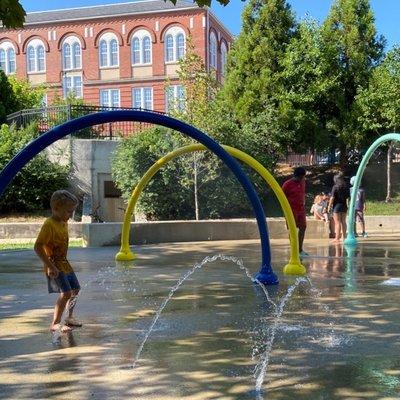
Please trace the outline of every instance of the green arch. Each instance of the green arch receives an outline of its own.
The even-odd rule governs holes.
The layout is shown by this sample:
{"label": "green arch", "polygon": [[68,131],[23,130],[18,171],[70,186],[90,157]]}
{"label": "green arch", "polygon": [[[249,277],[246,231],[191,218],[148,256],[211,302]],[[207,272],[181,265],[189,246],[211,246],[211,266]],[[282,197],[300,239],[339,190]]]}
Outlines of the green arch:
{"label": "green arch", "polygon": [[[259,173],[275,193],[282,208],[288,225],[291,249],[291,255],[288,263],[284,268],[285,274],[300,275],[304,275],[306,272],[305,268],[301,263],[299,254],[297,230],[294,217],[289,203],[281,188],[273,176],[267,171],[265,167],[252,157],[245,153],[239,150],[229,146],[221,145],[229,154],[247,164]],[[121,261],[133,260],[135,256],[131,251],[129,245],[130,226],[133,213],[140,195],[144,188],[159,169],[172,159],[184,154],[196,151],[203,151],[208,149],[204,145],[198,144],[194,144],[185,146],[171,152],[161,158],[148,169],[135,188],[128,203],[125,213],[121,236],[121,246],[120,250],[116,255],[116,260]]]}
{"label": "green arch", "polygon": [[357,171],[355,180],[351,194],[349,210],[348,221],[348,232],[344,244],[349,245],[357,245],[357,240],[354,231],[355,209],[357,192],[358,192],[365,169],[371,157],[377,148],[383,143],[390,141],[400,141],[400,134],[396,133],[390,133],[382,136],[372,143],[373,144],[369,147],[360,164]]}

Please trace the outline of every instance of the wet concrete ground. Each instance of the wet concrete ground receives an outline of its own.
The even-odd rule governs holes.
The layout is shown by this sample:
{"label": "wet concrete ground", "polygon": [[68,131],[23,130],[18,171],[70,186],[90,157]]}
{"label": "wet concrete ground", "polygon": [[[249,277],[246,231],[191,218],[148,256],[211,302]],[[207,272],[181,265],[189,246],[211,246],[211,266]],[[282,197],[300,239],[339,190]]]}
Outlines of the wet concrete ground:
{"label": "wet concrete ground", "polygon": [[[168,400],[241,399],[319,399],[400,399],[400,286],[395,286],[400,275],[400,241],[382,238],[379,242],[368,238],[353,251],[321,241],[307,242],[306,247],[312,256],[304,261],[314,288],[302,282],[285,305],[282,319],[277,323],[272,307],[259,287],[255,286],[234,262],[217,260],[204,266],[186,280],[167,304],[144,346],[136,367],[132,369],[136,354],[153,320],[155,313],[179,278],[205,257],[221,253],[241,258],[253,275],[258,271],[260,259],[258,241],[240,241],[152,245],[133,249],[140,257],[131,264],[114,263],[116,248],[70,249],[69,257],[83,286],[76,313],[85,325],[69,334],[52,337],[48,330],[56,295],[48,295],[41,264],[32,251],[0,252],[0,399],[146,399]],[[272,300],[279,303],[295,280],[281,275],[281,271],[288,259],[288,242],[272,240],[273,265],[281,280],[281,285],[268,289]],[[269,361],[262,384],[263,393],[255,393],[255,373],[265,360]],[[272,351],[265,353],[273,336]]]}

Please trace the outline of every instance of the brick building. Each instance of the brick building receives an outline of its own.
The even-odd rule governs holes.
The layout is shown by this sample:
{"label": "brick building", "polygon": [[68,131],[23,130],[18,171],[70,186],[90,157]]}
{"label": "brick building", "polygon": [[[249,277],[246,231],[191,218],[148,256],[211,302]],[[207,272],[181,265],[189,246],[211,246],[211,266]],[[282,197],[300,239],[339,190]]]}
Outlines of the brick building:
{"label": "brick building", "polygon": [[169,100],[179,101],[184,93],[176,74],[179,59],[184,55],[187,37],[191,36],[196,50],[203,58],[208,68],[216,70],[218,78],[222,81],[227,52],[233,39],[229,32],[207,8],[201,8],[189,1],[178,1],[175,7],[170,1],[158,0],[146,0],[137,2],[28,13],[23,29],[0,29],[0,67],[5,73],[28,79],[34,85],[45,84],[47,88],[46,103],[51,104],[56,92],[61,97],[72,91],[88,104],[121,107],[139,107],[167,112]]}

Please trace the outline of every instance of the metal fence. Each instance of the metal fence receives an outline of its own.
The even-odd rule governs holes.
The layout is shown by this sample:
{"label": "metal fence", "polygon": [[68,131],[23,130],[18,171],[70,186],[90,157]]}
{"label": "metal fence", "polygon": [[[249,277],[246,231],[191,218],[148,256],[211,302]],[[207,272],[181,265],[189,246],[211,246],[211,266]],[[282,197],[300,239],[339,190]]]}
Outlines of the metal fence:
{"label": "metal fence", "polygon": [[[118,110],[137,110],[154,112],[163,114],[163,113],[150,110],[130,108],[93,106],[85,105],[65,105],[61,106],[54,106],[32,109],[27,109],[16,112],[7,116],[7,124],[13,124],[18,128],[24,127],[32,123],[36,123],[40,132],[45,132],[52,128],[69,120],[80,117],[85,115],[103,111]],[[153,124],[143,122],[127,121],[118,121],[110,123],[100,124],[75,132],[72,136],[80,138],[90,138],[113,139],[132,134],[137,133],[154,126]]]}
{"label": "metal fence", "polygon": [[320,153],[309,151],[302,153],[289,152],[279,158],[278,161],[279,163],[286,164],[293,166],[309,166],[320,165],[335,164],[339,162],[340,152],[333,150],[330,152]]}

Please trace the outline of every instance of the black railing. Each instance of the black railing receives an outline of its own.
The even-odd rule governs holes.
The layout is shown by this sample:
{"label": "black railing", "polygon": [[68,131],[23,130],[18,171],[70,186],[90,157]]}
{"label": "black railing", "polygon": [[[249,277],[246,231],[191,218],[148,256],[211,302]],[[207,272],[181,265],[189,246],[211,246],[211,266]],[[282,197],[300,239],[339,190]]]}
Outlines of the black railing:
{"label": "black railing", "polygon": [[[80,117],[85,115],[103,111],[118,110],[134,110],[149,111],[163,114],[163,113],[150,110],[118,107],[108,107],[84,105],[65,105],[61,106],[54,106],[32,109],[27,109],[16,112],[7,116],[7,124],[13,124],[18,128],[24,127],[32,123],[36,123],[40,132],[43,133],[56,126],[69,120]],[[116,122],[101,124],[75,132],[72,136],[80,138],[93,138],[112,139],[140,132],[153,126],[152,124],[143,122],[125,121]]]}

